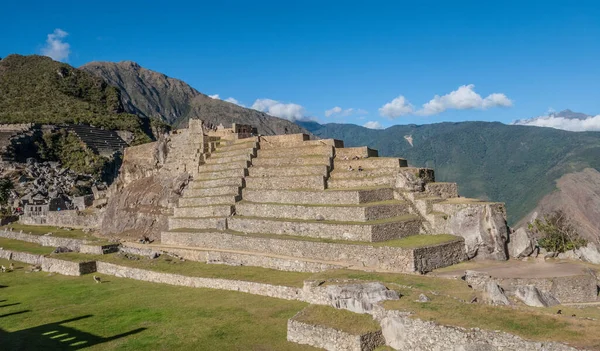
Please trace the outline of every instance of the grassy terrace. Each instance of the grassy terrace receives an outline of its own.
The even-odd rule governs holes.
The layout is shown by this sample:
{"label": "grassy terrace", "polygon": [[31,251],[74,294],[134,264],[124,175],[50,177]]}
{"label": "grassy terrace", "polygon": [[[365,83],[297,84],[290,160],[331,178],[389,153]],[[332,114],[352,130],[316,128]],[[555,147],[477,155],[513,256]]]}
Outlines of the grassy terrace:
{"label": "grassy terrace", "polygon": [[[403,289],[401,293],[406,294],[400,300],[383,302],[386,308],[414,312],[414,317],[424,320],[434,321],[441,324],[471,328],[477,328],[491,330],[499,330],[520,336],[530,340],[563,342],[573,346],[589,349],[600,349],[600,343],[600,320],[587,320],[580,317],[600,318],[600,310],[598,306],[593,306],[583,309],[565,306],[546,308],[522,307],[517,308],[463,303],[446,296],[435,296],[424,291],[432,300],[427,303],[415,302],[420,291]],[[558,309],[563,310],[561,315],[555,314]],[[570,317],[574,314],[579,318]]]}
{"label": "grassy terrace", "polygon": [[333,307],[317,305],[310,305],[293,318],[295,321],[313,325],[320,325],[349,333],[355,335],[360,335],[380,330],[380,326],[369,314],[359,314],[344,310],[335,309]]}
{"label": "grassy terrace", "polygon": [[[272,239],[293,240],[327,243],[332,243],[350,245],[362,245],[378,247],[393,247],[411,249],[447,243],[462,239],[456,236],[447,234],[433,235],[414,235],[403,238],[379,242],[366,242],[328,239],[309,237],[274,234],[252,233],[245,233],[228,230],[222,232],[234,235],[249,237]],[[171,232],[212,233],[217,232],[214,230],[199,230],[182,228],[173,230]]]}
{"label": "grassy terrace", "polygon": [[40,235],[40,236],[51,232],[54,237],[70,238],[75,239],[86,240],[94,242],[94,244],[108,244],[109,242],[103,239],[96,237],[91,234],[79,229],[75,229],[69,230],[51,226],[44,226],[24,225],[16,222],[4,226],[0,226],[0,230],[9,228],[13,228],[13,232],[14,231],[18,232],[22,230],[24,234]]}
{"label": "grassy terrace", "polygon": [[[91,350],[316,350],[310,347],[286,342],[286,321],[307,305],[301,302],[280,300],[242,293],[207,289],[198,289],[157,284],[103,275],[104,284],[95,284],[90,276],[70,277],[43,272],[27,273],[25,269],[17,269],[13,272],[2,274],[0,282],[0,350],[61,350],[85,348]],[[0,259],[0,264],[7,265],[7,261]]]}

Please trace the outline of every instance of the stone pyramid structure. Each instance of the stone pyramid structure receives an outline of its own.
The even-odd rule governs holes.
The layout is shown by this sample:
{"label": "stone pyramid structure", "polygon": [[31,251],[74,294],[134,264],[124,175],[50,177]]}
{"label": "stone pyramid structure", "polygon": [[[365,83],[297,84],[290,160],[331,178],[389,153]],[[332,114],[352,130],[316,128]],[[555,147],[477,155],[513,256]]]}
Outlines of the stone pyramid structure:
{"label": "stone pyramid structure", "polygon": [[193,177],[169,220],[169,230],[161,234],[161,248],[189,259],[222,264],[259,266],[292,271],[314,271],[345,267],[398,272],[425,272],[456,263],[476,255],[486,258],[505,259],[502,225],[506,226],[503,205],[459,197],[456,183],[436,183],[433,169],[409,167],[406,159],[379,157],[377,151],[364,147],[345,148],[342,141],[333,139],[311,140],[307,134],[253,136],[249,126],[234,126],[230,128],[199,132],[198,126],[177,133],[197,133],[193,137],[179,138],[187,142],[172,140],[171,149],[187,152],[171,152],[165,166],[189,172]]}

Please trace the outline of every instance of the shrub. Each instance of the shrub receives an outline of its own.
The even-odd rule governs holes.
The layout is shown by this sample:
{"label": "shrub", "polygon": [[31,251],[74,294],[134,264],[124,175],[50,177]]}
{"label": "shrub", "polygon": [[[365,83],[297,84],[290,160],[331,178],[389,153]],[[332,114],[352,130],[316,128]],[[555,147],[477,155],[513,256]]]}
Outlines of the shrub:
{"label": "shrub", "polygon": [[580,237],[577,231],[573,226],[567,215],[562,211],[556,211],[544,216],[543,220],[537,219],[528,226],[540,239],[538,241],[539,246],[550,252],[557,252],[559,253],[578,248],[587,244],[586,240]]}

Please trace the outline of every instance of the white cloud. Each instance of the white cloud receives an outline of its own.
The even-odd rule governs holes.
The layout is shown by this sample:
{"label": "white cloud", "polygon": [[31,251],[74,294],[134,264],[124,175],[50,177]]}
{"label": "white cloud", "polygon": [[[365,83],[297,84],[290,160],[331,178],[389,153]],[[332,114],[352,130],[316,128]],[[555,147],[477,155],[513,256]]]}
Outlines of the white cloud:
{"label": "white cloud", "polygon": [[376,121],[368,121],[370,122],[366,122],[363,126],[370,129],[383,129],[383,127],[380,122]]}
{"label": "white cloud", "polygon": [[497,93],[491,94],[484,98],[474,91],[474,84],[460,86],[457,90],[456,90],[442,96],[437,95],[431,100],[428,103],[424,104],[421,110],[416,111],[416,114],[421,115],[431,115],[438,114],[449,109],[456,109],[460,110],[477,108],[481,109],[485,109],[493,107],[508,107],[512,106],[512,102],[505,94]]}
{"label": "white cloud", "polygon": [[207,95],[212,99],[220,99],[220,98],[219,94],[216,94],[212,95]]}
{"label": "white cloud", "polygon": [[379,110],[380,115],[390,118],[396,118],[405,115],[413,113],[414,109],[413,107],[404,96],[400,95],[398,97],[382,106]]}
{"label": "white cloud", "polygon": [[341,112],[342,112],[342,108],[338,106],[337,106],[325,111],[325,116],[328,117],[333,116],[331,115],[337,114]]}
{"label": "white cloud", "polygon": [[520,120],[512,123],[516,125],[522,125],[544,127],[548,127],[552,128],[578,132],[585,131],[600,131],[600,114],[595,116],[590,116],[584,119],[568,118],[549,116],[542,116],[526,120]]}
{"label": "white cloud", "polygon": [[363,109],[358,109],[352,108],[344,109],[338,106],[337,106],[325,111],[325,116],[328,117],[346,117],[351,115],[362,114],[368,114],[368,111],[367,111]]}
{"label": "white cloud", "polygon": [[232,97],[230,97],[224,100],[225,101],[241,106],[244,107],[246,107],[242,104],[236,99]]}
{"label": "white cloud", "polygon": [[304,107],[300,105],[292,103],[282,103],[278,101],[270,99],[257,99],[251,107],[253,109],[261,111],[266,113],[270,115],[286,119],[293,121],[304,117],[305,111]]}
{"label": "white cloud", "polygon": [[53,33],[47,35],[46,45],[41,49],[41,53],[46,56],[48,56],[55,60],[60,61],[65,61],[70,54],[70,44],[65,42],[64,40],[69,34],[63,30],[56,28]]}

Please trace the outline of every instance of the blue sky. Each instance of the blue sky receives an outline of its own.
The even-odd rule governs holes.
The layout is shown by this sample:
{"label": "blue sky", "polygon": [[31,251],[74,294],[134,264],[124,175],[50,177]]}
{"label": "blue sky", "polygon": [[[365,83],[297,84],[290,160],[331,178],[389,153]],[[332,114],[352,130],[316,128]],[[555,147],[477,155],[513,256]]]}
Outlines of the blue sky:
{"label": "blue sky", "polygon": [[[91,61],[135,61],[145,67],[185,81],[203,93],[225,99],[231,97],[240,103],[289,118],[308,116],[323,121],[387,126],[398,124],[474,120],[510,122],[515,120],[543,115],[551,108],[558,110],[568,108],[594,115],[600,114],[600,6],[593,1],[371,1],[367,2],[337,1],[268,2],[260,1],[162,2],[105,0],[101,2],[12,1],[2,5],[0,41],[0,55],[50,53],[77,67]],[[55,42],[54,51],[45,51],[49,39]]]}

